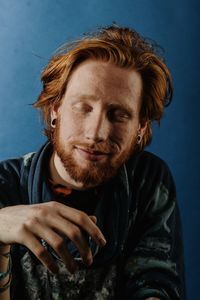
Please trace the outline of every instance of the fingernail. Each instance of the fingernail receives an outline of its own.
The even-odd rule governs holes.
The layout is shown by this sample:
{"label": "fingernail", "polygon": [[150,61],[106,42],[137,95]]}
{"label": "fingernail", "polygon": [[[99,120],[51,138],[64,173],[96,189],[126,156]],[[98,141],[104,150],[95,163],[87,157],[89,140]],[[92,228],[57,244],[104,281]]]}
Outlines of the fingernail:
{"label": "fingernail", "polygon": [[107,243],[105,239],[106,238],[101,237],[99,238],[100,246],[105,246],[106,242]]}

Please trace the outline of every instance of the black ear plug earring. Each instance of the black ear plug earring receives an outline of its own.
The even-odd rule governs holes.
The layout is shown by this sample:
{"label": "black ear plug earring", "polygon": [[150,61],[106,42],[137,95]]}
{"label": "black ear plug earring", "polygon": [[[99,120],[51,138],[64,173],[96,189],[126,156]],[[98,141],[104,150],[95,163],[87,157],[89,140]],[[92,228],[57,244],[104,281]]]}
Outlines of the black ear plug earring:
{"label": "black ear plug earring", "polygon": [[56,126],[56,118],[54,118],[51,122],[51,127],[55,128]]}
{"label": "black ear plug earring", "polygon": [[138,134],[137,139],[137,144],[140,144],[142,140],[142,135],[140,134]]}

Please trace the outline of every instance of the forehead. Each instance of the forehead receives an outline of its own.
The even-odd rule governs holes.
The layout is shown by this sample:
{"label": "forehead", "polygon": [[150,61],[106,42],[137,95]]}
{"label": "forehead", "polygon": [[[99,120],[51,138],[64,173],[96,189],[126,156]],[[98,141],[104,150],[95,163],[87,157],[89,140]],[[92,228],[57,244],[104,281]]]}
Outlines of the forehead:
{"label": "forehead", "polygon": [[119,67],[109,62],[105,62],[97,60],[92,59],[88,59],[76,67],[76,68],[71,75],[66,89],[65,98],[81,98],[87,100],[87,95],[97,100],[101,100],[105,102],[114,102],[112,101],[121,102],[132,102],[133,105],[139,102],[142,88],[142,82],[141,77],[139,73],[132,69],[127,69]]}

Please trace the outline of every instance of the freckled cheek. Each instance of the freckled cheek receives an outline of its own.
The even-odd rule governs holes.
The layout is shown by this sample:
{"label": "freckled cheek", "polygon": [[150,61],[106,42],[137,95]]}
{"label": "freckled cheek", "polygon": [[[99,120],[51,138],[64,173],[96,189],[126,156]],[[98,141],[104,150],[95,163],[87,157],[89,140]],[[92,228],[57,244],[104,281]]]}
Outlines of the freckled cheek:
{"label": "freckled cheek", "polygon": [[77,119],[75,123],[75,121],[71,119],[63,123],[62,124],[60,128],[60,134],[62,139],[68,140],[72,140],[83,135],[83,126],[81,126],[81,122]]}

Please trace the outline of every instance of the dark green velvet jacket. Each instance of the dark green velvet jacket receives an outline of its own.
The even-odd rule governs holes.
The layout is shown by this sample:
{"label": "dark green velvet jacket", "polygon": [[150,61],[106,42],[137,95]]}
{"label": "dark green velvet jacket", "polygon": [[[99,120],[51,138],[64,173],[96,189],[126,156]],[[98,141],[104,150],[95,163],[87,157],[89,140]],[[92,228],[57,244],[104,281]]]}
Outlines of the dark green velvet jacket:
{"label": "dark green velvet jacket", "polygon": [[[106,246],[98,250],[94,258],[94,262],[89,268],[80,263],[80,270],[73,275],[69,273],[62,262],[48,246],[44,244],[55,258],[59,267],[59,274],[53,274],[46,270],[28,249],[23,246],[17,245],[12,245],[13,277],[11,289],[11,299],[42,300],[48,299],[59,300],[63,299],[77,300],[132,299],[137,300],[152,297],[169,300],[185,299],[184,271],[181,227],[174,183],[169,170],[165,163],[155,155],[145,151],[136,154],[125,164],[120,169],[116,176],[100,187],[86,191],[75,191],[65,199],[56,199],[48,184],[48,162],[51,152],[51,145],[47,143],[36,153],[31,153],[20,158],[0,162],[0,207],[15,205],[40,203],[55,200],[61,201],[71,206],[97,216],[97,224],[105,235],[107,242]],[[79,253],[73,244],[66,237],[66,242],[73,255],[78,257]],[[90,246],[95,249],[94,243],[90,240]]]}

